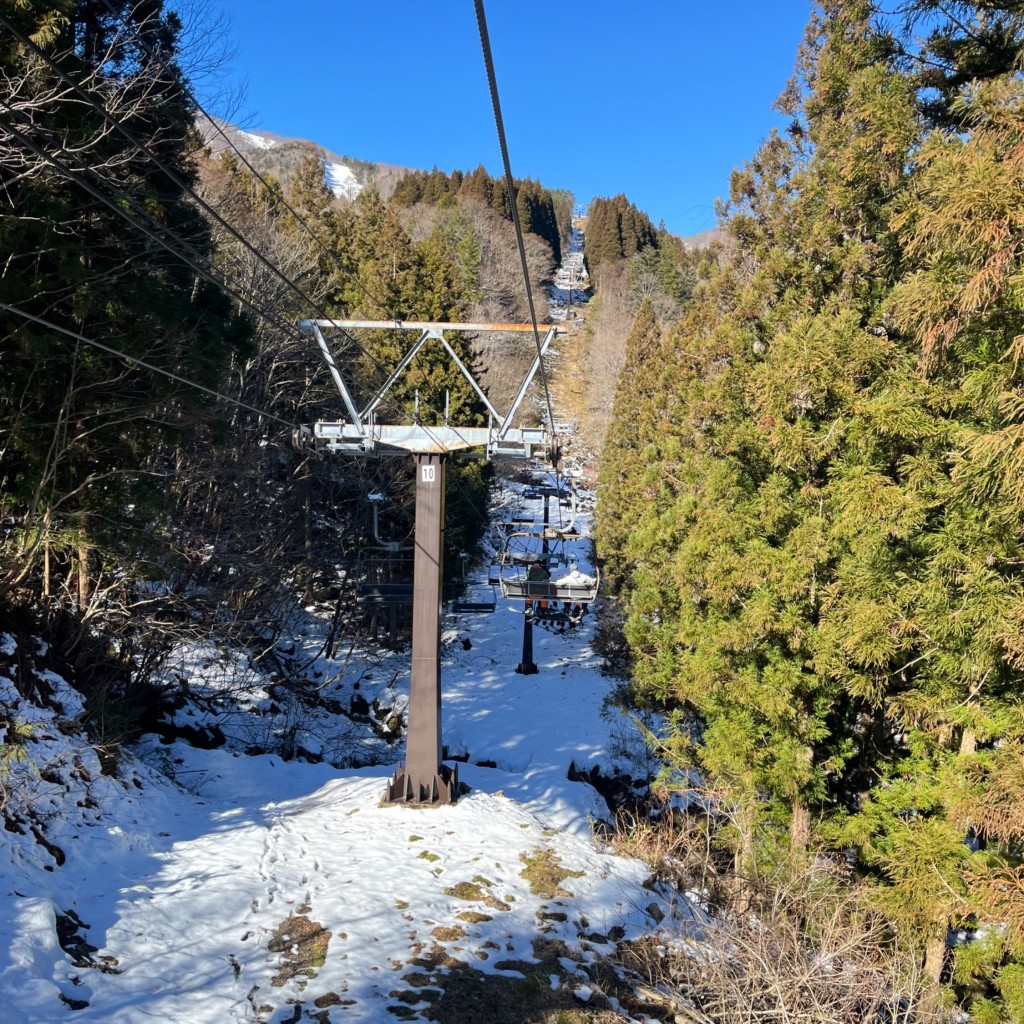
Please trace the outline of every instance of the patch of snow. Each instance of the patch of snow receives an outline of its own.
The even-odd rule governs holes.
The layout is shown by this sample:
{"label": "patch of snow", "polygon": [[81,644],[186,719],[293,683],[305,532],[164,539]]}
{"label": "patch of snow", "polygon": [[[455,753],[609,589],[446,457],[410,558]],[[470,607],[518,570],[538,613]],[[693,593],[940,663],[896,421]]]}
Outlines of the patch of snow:
{"label": "patch of snow", "polygon": [[267,150],[277,146],[277,141],[270,139],[251,133],[239,130],[239,136],[245,143],[256,148]]}
{"label": "patch of snow", "polygon": [[338,197],[352,200],[358,196],[362,188],[354,172],[347,165],[325,161],[325,169],[324,173],[326,186]]}

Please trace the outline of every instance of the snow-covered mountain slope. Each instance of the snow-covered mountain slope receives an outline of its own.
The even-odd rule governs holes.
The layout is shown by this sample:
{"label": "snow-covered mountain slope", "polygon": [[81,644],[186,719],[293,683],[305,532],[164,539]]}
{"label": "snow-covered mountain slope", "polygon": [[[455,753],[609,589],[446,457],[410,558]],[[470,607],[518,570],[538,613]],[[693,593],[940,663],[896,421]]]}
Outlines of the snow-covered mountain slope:
{"label": "snow-covered mountain slope", "polygon": [[325,180],[327,185],[335,195],[348,199],[355,199],[363,187],[353,170],[345,164],[325,161]]}
{"label": "snow-covered mountain slope", "polygon": [[325,184],[339,197],[352,200],[369,184],[373,183],[384,197],[390,195],[397,181],[407,173],[408,169],[336,154],[311,141],[278,135],[263,129],[242,129],[223,121],[200,118],[198,125],[206,145],[215,154],[235,146],[258,171],[271,173],[284,181],[310,152],[317,154],[323,163]]}
{"label": "snow-covered mountain slope", "polygon": [[[243,652],[184,648],[168,671],[187,682],[192,699],[177,712],[177,723],[220,744],[207,750],[154,734],[103,762],[74,724],[83,710],[80,696],[53,672],[25,673],[46,655],[35,642],[0,633],[0,699],[8,734],[26,759],[8,763],[0,779],[6,830],[0,830],[0,883],[8,913],[0,917],[0,1019],[7,1024],[47,1024],[68,1019],[99,1024],[200,1024],[387,1021],[460,1000],[467,984],[482,1000],[533,999],[567,1010],[591,997],[595,964],[622,940],[651,934],[673,907],[646,884],[647,868],[616,856],[593,837],[591,823],[610,811],[582,776],[591,768],[644,776],[643,746],[629,720],[605,706],[614,681],[603,676],[592,643],[592,617],[565,633],[533,628],[537,675],[518,676],[524,618],[502,602],[492,615],[445,616],[443,636],[443,738],[468,788],[455,805],[430,808],[379,805],[400,749],[381,724],[402,717],[408,696],[409,652],[363,647],[324,653],[328,615],[313,608],[298,614],[286,645],[305,677],[290,687],[261,674]],[[587,549],[575,553],[585,569]]]}

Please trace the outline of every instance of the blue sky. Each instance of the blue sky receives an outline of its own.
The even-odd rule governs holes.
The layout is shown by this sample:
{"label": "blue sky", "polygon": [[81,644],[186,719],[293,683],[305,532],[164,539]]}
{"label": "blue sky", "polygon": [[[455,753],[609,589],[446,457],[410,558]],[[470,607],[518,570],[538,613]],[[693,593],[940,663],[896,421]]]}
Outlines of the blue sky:
{"label": "blue sky", "polygon": [[[486,11],[514,175],[573,191],[578,203],[621,192],[671,231],[687,236],[714,225],[713,200],[727,193],[730,170],[750,157],[771,127],[781,122],[771,105],[792,72],[796,50],[811,9],[810,0],[635,0],[631,3],[599,0],[569,5],[533,0],[488,0]],[[482,162],[493,175],[502,169],[472,0],[303,0],[290,4],[267,0],[212,0],[228,21],[227,39],[235,54],[226,72],[230,81],[245,83],[244,126],[312,140],[339,154],[418,168],[471,169]]]}

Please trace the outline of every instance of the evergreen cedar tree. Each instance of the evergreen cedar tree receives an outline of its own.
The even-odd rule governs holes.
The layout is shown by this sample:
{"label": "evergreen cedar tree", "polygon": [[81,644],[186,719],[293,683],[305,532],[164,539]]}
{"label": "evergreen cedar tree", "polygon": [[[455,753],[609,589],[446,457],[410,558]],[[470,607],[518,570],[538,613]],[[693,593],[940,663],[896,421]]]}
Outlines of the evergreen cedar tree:
{"label": "evergreen cedar tree", "polygon": [[[391,198],[400,205],[411,206],[421,202],[430,205],[438,204],[446,197],[474,198],[506,219],[511,220],[512,216],[504,179],[494,179],[481,165],[467,175],[458,170],[449,175],[435,168],[429,173],[410,173],[399,181]],[[562,190],[547,190],[540,183],[528,178],[514,181],[518,217],[523,231],[539,235],[551,248],[553,261],[557,266],[562,261],[562,246],[571,238],[572,194]]]}
{"label": "evergreen cedar tree", "polygon": [[[729,823],[724,835],[743,874],[762,869],[785,853],[796,863],[824,846],[850,857],[902,937],[912,936],[930,976],[948,983],[975,1021],[1024,1020],[1024,711],[1024,398],[1024,82],[1020,75],[1024,14],[1012,3],[911,3],[898,29],[862,0],[828,0],[811,19],[792,85],[779,101],[792,125],[769,138],[732,179],[724,251],[702,263],[695,293],[680,321],[662,336],[647,305],[636,315],[602,467],[597,535],[610,587],[623,601],[635,699],[665,711],[665,744],[679,769],[697,768]],[[624,255],[625,203],[612,201],[591,210],[587,244],[591,264]],[[946,948],[949,928],[966,928],[976,941]]]}
{"label": "evergreen cedar tree", "polygon": [[[129,372],[122,360],[9,314],[0,313],[0,389],[4,397],[0,512],[19,522],[19,551],[0,572],[0,588],[25,580],[45,550],[51,573],[63,577],[76,563],[83,602],[92,552],[143,543],[150,517],[164,505],[166,490],[158,476],[142,471],[142,462],[159,445],[173,445],[207,416],[199,396],[164,377],[136,367]],[[100,342],[215,388],[230,358],[247,350],[250,328],[225,295],[140,232],[129,230],[115,211],[74,184],[54,166],[8,137],[0,153],[6,185],[0,239],[6,262],[0,288],[3,301]],[[175,59],[179,24],[175,16],[161,16],[159,3],[65,3],[17,3],[4,15],[57,61],[60,68],[100,108],[115,109],[129,129],[188,185],[196,179],[187,154],[194,148],[193,105]],[[0,43],[0,63],[15,91],[7,98],[21,112],[12,115],[19,129],[118,204],[183,240],[198,262],[214,256],[210,228],[178,184],[156,168],[129,139],[108,128],[101,115],[7,32]]]}
{"label": "evergreen cedar tree", "polygon": [[595,198],[588,208],[584,255],[589,272],[593,273],[602,263],[614,263],[623,259],[628,259],[647,247],[658,247],[657,233],[649,218],[626,198],[622,193],[610,199]]}

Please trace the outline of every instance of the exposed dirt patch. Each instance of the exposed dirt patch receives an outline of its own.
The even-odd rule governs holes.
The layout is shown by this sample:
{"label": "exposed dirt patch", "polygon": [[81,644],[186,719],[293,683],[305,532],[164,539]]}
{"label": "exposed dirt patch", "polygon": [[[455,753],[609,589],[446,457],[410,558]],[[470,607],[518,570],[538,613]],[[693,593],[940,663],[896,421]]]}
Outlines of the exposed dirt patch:
{"label": "exposed dirt patch", "polygon": [[268,951],[283,954],[280,966],[272,981],[272,987],[281,987],[293,979],[300,979],[300,990],[307,979],[315,976],[318,969],[325,964],[328,944],[332,934],[319,923],[304,916],[292,915],[278,925],[267,945]]}
{"label": "exposed dirt patch", "polygon": [[580,878],[584,873],[571,871],[562,867],[560,859],[554,851],[537,849],[533,854],[521,854],[520,859],[525,865],[520,875],[528,881],[534,894],[549,899],[572,896],[569,892],[561,887],[561,883],[567,878]]}
{"label": "exposed dirt patch", "polygon": [[465,911],[456,915],[458,919],[466,923],[473,924],[483,923],[492,920],[492,916],[487,914],[482,913],[475,911]]}
{"label": "exposed dirt patch", "polygon": [[[536,963],[520,960],[503,962],[500,966],[523,973],[521,978],[481,973],[470,966],[454,961],[440,950],[433,951],[431,957],[419,958],[418,965],[423,969],[402,978],[407,984],[419,986],[422,999],[424,983],[430,984],[431,997],[438,991],[431,1007],[419,1010],[420,1017],[446,1024],[622,1024],[624,1017],[603,1006],[583,1006],[573,993],[579,979],[571,979],[559,958],[571,958],[571,950],[559,940],[537,939],[533,946]],[[442,953],[443,961],[432,961],[435,953]],[[561,980],[553,989],[552,976]]]}

